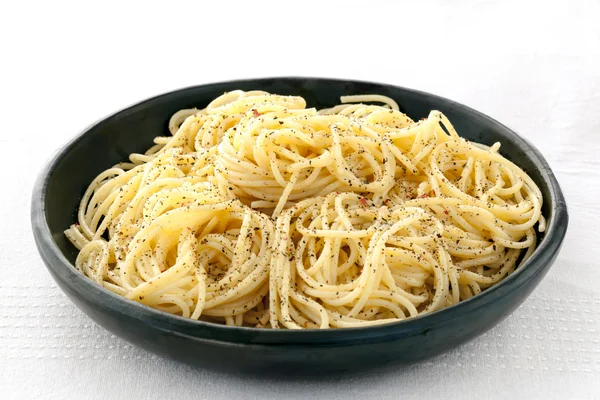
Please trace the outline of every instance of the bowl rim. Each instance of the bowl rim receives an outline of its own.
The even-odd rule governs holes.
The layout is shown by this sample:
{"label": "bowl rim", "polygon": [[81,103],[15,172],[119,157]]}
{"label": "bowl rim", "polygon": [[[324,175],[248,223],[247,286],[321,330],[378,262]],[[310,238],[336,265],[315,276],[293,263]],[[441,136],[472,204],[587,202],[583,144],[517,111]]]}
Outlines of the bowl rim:
{"label": "bowl rim", "polygon": [[[370,81],[320,77],[282,76],[232,80],[189,86],[160,94],[135,103],[110,114],[88,126],[55,152],[39,174],[33,189],[31,204],[31,221],[34,238],[41,257],[55,279],[68,286],[77,286],[74,290],[81,295],[99,302],[113,311],[132,317],[161,330],[199,340],[217,340],[224,335],[229,338],[224,342],[235,343],[302,345],[307,344],[354,344],[386,340],[402,336],[428,332],[432,327],[446,324],[487,305],[519,288],[549,267],[560,248],[566,232],[569,218],[566,202],[558,182],[546,160],[535,146],[508,127],[478,111],[455,101],[430,93],[395,85]],[[479,118],[501,130],[509,139],[526,153],[539,170],[542,179],[548,186],[552,203],[544,236],[532,256],[509,276],[496,285],[471,298],[432,313],[382,325],[349,328],[292,330],[286,329],[265,329],[249,327],[234,327],[176,316],[122,297],[98,285],[75,269],[54,241],[46,217],[45,207],[47,190],[55,169],[60,162],[91,129],[117,116],[169,96],[176,96],[184,92],[202,88],[227,86],[233,90],[237,85],[254,83],[259,89],[265,82],[273,80],[294,82],[310,81],[375,85],[407,92],[419,96],[433,98],[455,107],[468,114]]]}

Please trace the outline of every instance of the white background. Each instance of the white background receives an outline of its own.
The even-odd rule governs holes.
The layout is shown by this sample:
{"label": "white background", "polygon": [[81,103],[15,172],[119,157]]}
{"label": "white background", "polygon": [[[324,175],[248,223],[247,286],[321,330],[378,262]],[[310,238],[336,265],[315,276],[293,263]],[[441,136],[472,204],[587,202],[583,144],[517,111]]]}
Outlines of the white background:
{"label": "white background", "polygon": [[[538,3],[486,1],[427,2],[357,1],[232,2],[199,0],[187,3],[163,2],[158,7],[150,2],[3,2],[0,6],[0,190],[0,397],[5,398],[237,398],[241,397],[346,399],[351,398],[554,398],[579,399],[600,398],[600,168],[600,9],[598,1],[567,1]],[[274,75],[304,75],[373,80],[426,90],[462,102],[495,117],[531,140],[548,159],[565,191],[571,214],[570,228],[560,257],[543,282],[518,311],[490,332],[452,352],[423,364],[355,377],[308,382],[234,376],[195,369],[155,357],[108,334],[75,308],[54,284],[35,251],[29,224],[29,201],[34,179],[52,152],[93,121],[143,98],[182,87],[214,81]]]}

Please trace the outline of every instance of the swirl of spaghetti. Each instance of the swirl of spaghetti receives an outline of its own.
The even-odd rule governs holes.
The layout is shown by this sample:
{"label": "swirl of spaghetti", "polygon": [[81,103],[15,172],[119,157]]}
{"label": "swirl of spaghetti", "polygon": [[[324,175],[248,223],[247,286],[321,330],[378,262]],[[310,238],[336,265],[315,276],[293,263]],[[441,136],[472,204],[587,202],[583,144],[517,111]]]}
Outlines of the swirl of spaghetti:
{"label": "swirl of spaghetti", "polygon": [[419,207],[399,207],[391,211],[386,206],[378,207],[355,193],[333,193],[323,198],[308,199],[285,211],[277,221],[275,241],[279,244],[271,262],[270,309],[272,327],[281,324],[287,328],[313,328],[352,327],[384,323],[409,317],[439,309],[453,301],[452,292],[448,291],[449,280],[453,285],[453,291],[457,294],[456,271],[443,244],[444,225],[440,221]]}
{"label": "swirl of spaghetti", "polygon": [[198,167],[198,159],[177,149],[163,152],[151,161],[126,172],[115,168],[106,171],[94,181],[82,199],[79,222],[65,233],[80,250],[75,267],[99,284],[125,297],[167,312],[197,319],[202,315],[205,319],[232,325],[252,324],[256,325],[268,315],[262,303],[268,291],[268,270],[271,250],[269,244],[273,235],[273,224],[268,217],[243,205],[238,200],[224,200],[215,188],[194,172],[203,169]]}
{"label": "swirl of spaghetti", "polygon": [[248,204],[276,216],[284,209],[305,198],[325,195],[333,191],[350,191],[364,193],[381,200],[393,186],[396,174],[396,159],[393,155],[392,144],[387,132],[410,123],[410,119],[398,111],[374,106],[367,107],[363,105],[342,110],[350,114],[322,115],[312,109],[302,110],[282,110],[269,103],[260,103],[257,98],[248,98],[243,104],[254,108],[236,128],[229,131],[222,137],[215,174],[218,185],[224,195],[240,198]]}

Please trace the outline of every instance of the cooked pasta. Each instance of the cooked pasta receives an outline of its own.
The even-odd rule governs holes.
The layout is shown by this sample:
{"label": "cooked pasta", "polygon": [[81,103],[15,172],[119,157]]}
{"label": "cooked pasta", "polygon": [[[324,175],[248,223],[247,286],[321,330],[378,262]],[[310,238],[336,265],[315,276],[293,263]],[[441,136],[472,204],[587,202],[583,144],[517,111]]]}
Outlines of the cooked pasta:
{"label": "cooked pasta", "polygon": [[204,109],[185,109],[174,114],[169,122],[170,136],[155,138],[155,144],[144,154],[137,154],[98,175],[82,197],[76,223],[64,232],[79,251],[75,267],[96,283],[120,295],[168,313],[229,325],[295,329],[356,327],[393,322],[439,310],[476,295],[510,275],[536,248],[536,232],[545,229],[541,192],[529,176],[499,153],[500,143],[489,147],[462,139],[442,113],[433,110],[426,119],[415,122],[401,112],[395,100],[379,95],[344,96],[340,105],[321,110],[307,108],[304,98],[235,90],[217,98]]}

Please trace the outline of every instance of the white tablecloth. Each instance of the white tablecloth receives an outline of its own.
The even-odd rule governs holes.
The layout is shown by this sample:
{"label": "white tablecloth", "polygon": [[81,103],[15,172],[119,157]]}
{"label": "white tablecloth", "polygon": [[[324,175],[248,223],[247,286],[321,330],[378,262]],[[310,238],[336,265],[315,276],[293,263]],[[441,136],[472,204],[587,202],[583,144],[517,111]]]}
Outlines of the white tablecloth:
{"label": "white tablecloth", "polygon": [[[158,9],[146,3],[10,2],[0,10],[1,61],[0,66],[0,108],[2,115],[0,189],[0,396],[4,398],[229,398],[371,398],[445,398],[537,398],[576,399],[600,398],[600,29],[598,2],[571,1],[528,5],[501,1],[415,2],[405,6],[399,2],[370,0],[335,2],[213,2],[165,3]],[[195,369],[163,359],[125,343],[100,328],[69,302],[51,279],[35,249],[29,225],[30,192],[37,173],[54,150],[93,121],[138,100],[179,87],[229,79],[274,75],[308,75],[374,80],[432,91],[479,109],[514,128],[538,146],[556,172],[570,206],[571,223],[560,258],[531,297],[505,322],[473,341],[441,357],[414,366],[348,378],[285,381],[229,375]]]}

